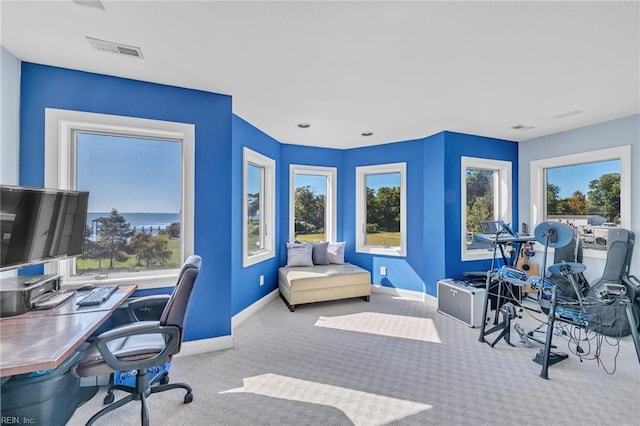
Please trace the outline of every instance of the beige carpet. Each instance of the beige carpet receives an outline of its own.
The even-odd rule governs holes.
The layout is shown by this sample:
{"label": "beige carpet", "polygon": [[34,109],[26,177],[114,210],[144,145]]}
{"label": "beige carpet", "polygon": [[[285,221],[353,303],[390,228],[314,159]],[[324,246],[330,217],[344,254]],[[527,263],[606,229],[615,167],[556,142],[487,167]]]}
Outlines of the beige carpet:
{"label": "beige carpet", "polygon": [[[435,300],[417,301],[374,292],[370,304],[358,299],[299,306],[295,313],[290,313],[280,299],[275,300],[234,330],[235,347],[231,350],[173,359],[170,372],[171,380],[188,382],[194,389],[194,402],[183,404],[184,391],[175,390],[153,395],[148,400],[152,425],[500,425],[640,425],[640,367],[630,337],[621,341],[613,375],[609,375],[595,360],[581,360],[574,355],[549,369],[549,380],[540,379],[540,366],[532,361],[540,346],[524,347],[516,333],[512,332],[513,348],[500,340],[493,349],[478,340],[480,330],[470,328],[437,312]],[[139,425],[139,402],[134,402],[107,415],[95,425]],[[94,398],[76,411],[69,425],[82,425],[102,406],[103,388]],[[617,347],[605,343],[601,351],[605,367],[612,371]],[[525,311],[524,318],[516,320],[529,331],[537,324]],[[569,352],[567,340],[558,335],[554,340],[560,351]],[[496,334],[487,337],[491,342]]]}

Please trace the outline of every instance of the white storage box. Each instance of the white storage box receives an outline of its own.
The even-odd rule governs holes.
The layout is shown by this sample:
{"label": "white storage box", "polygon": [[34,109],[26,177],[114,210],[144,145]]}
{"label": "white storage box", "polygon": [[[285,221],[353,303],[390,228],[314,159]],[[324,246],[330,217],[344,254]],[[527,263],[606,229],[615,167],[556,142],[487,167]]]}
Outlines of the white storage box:
{"label": "white storage box", "polygon": [[437,288],[438,312],[457,320],[471,327],[478,327],[482,324],[483,306],[486,290],[482,287],[479,288],[468,285],[462,281],[457,281],[450,279],[444,279],[437,282]]}

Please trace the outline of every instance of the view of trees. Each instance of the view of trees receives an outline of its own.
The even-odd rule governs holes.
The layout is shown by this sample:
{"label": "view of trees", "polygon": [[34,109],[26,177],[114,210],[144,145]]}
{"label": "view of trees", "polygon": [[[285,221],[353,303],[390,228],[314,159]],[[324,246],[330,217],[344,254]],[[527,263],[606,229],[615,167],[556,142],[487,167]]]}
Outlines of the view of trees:
{"label": "view of trees", "polygon": [[550,183],[547,184],[547,215],[597,215],[606,217],[609,222],[618,222],[620,213],[620,173],[607,173],[593,180],[589,183],[587,195],[579,191],[575,191],[571,196],[564,198],[559,197],[561,187]]}
{"label": "view of trees", "polygon": [[[547,182],[547,215],[597,215],[605,217],[611,222],[618,222],[620,213],[620,173],[607,173],[589,182],[587,194],[576,190],[571,196],[564,198],[560,197],[561,188],[557,185]],[[479,220],[494,220],[493,204],[494,196],[493,182],[494,172],[490,170],[468,169],[466,182],[467,188],[467,233],[479,233]]]}
{"label": "view of trees", "polygon": [[367,186],[367,207],[366,211],[367,217],[367,234],[381,232],[400,232],[400,187],[381,187],[376,190]]}
{"label": "view of trees", "polygon": [[248,193],[248,219],[250,222],[254,220],[259,213],[260,207],[260,193],[259,192],[255,193]]}
{"label": "view of trees", "polygon": [[[108,217],[101,217],[96,220],[98,224],[96,238],[91,240],[93,230],[88,227],[86,231],[84,252],[80,259],[97,261],[97,269],[103,269],[103,261],[108,262],[107,269],[111,270],[116,269],[116,263],[127,263],[131,258],[135,259],[134,267],[143,267],[148,268],[165,265],[171,260],[173,252],[169,247],[169,239],[180,237],[180,223],[172,223],[167,230],[161,230],[155,236],[148,232],[132,230],[130,225],[123,216],[118,213],[117,209],[113,209]],[[78,265],[77,269],[96,269],[85,266]],[[118,269],[131,269],[122,266]]]}
{"label": "view of trees", "polygon": [[260,192],[247,194],[247,208],[248,224],[247,231],[248,229],[247,247],[249,253],[262,248],[260,240]]}
{"label": "view of trees", "polygon": [[325,195],[321,194],[315,194],[312,190],[310,186],[295,187],[295,231],[296,235],[317,234],[325,232],[325,206],[326,204]]}
{"label": "view of trees", "polygon": [[466,179],[467,205],[467,233],[480,233],[479,221],[494,220],[494,188],[493,181],[495,172],[491,170],[468,169]]}

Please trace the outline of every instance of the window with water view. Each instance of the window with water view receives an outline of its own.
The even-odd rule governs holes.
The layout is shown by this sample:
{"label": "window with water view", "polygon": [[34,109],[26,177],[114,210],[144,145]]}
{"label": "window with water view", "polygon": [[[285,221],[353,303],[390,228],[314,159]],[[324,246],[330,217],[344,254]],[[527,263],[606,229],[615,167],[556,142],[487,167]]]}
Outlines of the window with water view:
{"label": "window with water view", "polygon": [[181,263],[182,246],[181,217],[182,193],[182,158],[180,141],[157,140],[115,135],[76,132],[76,188],[90,192],[89,205],[86,228],[84,254],[76,260],[76,274],[107,275],[112,273],[158,269],[177,268]]}
{"label": "window with water view", "polygon": [[272,159],[245,147],[243,151],[243,245],[243,267],[254,264],[275,256],[275,161]]}

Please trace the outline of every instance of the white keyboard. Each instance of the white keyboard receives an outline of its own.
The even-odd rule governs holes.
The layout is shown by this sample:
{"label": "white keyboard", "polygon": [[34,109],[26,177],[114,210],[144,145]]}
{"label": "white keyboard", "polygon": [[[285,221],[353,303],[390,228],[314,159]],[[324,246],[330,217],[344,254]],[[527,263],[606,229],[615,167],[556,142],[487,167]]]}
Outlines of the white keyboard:
{"label": "white keyboard", "polygon": [[[498,236],[498,243],[514,242],[518,242],[535,241],[535,236],[531,235],[518,234],[517,238],[509,234],[502,234]],[[496,239],[496,234],[475,234],[474,237],[476,241],[484,243],[491,244],[495,243]]]}

